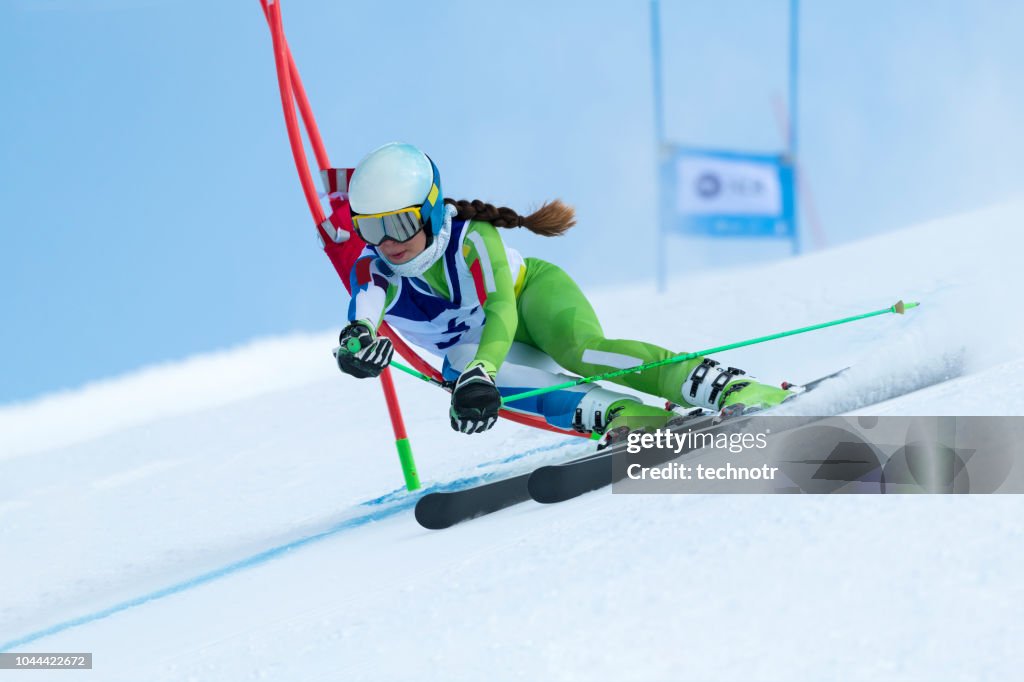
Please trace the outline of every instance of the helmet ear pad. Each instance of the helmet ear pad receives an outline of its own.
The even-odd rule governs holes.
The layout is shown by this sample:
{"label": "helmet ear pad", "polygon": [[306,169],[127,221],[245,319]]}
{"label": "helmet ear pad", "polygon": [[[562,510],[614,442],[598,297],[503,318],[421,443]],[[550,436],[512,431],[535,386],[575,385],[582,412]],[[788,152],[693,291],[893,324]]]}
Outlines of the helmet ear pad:
{"label": "helmet ear pad", "polygon": [[[439,171],[436,165],[428,155],[424,154],[431,164],[433,175],[433,188],[436,188],[436,196],[433,196],[433,202],[430,208],[429,215],[423,215],[424,229],[428,229],[428,234],[436,234],[441,230],[446,218],[446,210]],[[428,195],[427,201],[429,202],[432,196]]]}

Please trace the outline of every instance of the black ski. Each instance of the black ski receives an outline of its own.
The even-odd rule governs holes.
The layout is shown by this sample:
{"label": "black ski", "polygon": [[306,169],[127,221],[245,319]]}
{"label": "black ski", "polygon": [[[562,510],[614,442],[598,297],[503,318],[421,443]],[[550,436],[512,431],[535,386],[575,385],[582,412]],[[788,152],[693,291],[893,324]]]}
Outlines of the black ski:
{"label": "black ski", "polygon": [[[528,493],[534,501],[547,504],[561,502],[610,485],[616,480],[616,470],[624,473],[624,467],[615,467],[615,457],[625,455],[626,442],[621,442],[613,445],[586,462],[571,462],[540,467],[530,475],[527,484]],[[741,430],[743,424],[755,415],[766,414],[763,412],[753,412],[724,418],[720,415],[706,415],[687,420],[673,426],[670,430],[706,431],[714,433],[720,430]],[[645,453],[632,459],[647,466],[656,466],[688,452],[680,451],[668,457],[657,452]],[[838,371],[799,386],[802,394],[817,388],[825,381],[846,372],[847,368]]]}
{"label": "black ski", "polygon": [[836,371],[800,385],[795,385],[788,382],[783,382],[783,388],[798,388],[802,389],[801,392],[806,392],[817,388],[821,383],[841,375],[850,369],[848,366],[844,368]]}
{"label": "black ski", "polygon": [[[540,467],[531,473],[527,482],[528,495],[535,501],[548,504],[564,501],[612,484],[615,479],[615,458],[626,454],[627,443],[623,441],[610,446],[585,462],[571,462]],[[714,432],[727,426],[738,426],[738,422],[746,420],[747,415],[723,419],[718,415],[708,415],[689,420],[668,430],[672,431],[685,429],[695,431],[707,430]],[[654,466],[664,463],[643,454],[631,460],[640,462],[647,466]],[[684,452],[671,455],[668,459],[674,459]]]}
{"label": "black ski", "polygon": [[415,508],[415,517],[418,523],[425,528],[435,530],[447,528],[457,523],[499,510],[530,499],[527,489],[527,482],[531,472],[527,472],[515,476],[456,491],[426,493],[417,502]]}
{"label": "black ski", "polygon": [[[612,457],[625,449],[624,441],[587,456],[561,464],[549,466],[465,489],[427,493],[418,500],[415,509],[415,518],[424,528],[435,530],[447,528],[458,523],[500,510],[528,500],[532,498],[540,502],[555,502],[570,498],[612,483]],[[676,427],[695,430],[714,427],[723,420],[718,414],[700,414],[681,421]],[[841,371],[803,385],[804,391],[810,390],[826,379],[838,375]],[[727,420],[731,423],[742,421],[746,414]]]}
{"label": "black ski", "polygon": [[[433,530],[444,529],[463,521],[468,520],[506,508],[531,499],[526,485],[532,470],[510,477],[459,490],[434,492],[423,495],[417,502],[414,512],[417,522],[425,528]],[[569,462],[580,462],[602,454],[596,453]]]}

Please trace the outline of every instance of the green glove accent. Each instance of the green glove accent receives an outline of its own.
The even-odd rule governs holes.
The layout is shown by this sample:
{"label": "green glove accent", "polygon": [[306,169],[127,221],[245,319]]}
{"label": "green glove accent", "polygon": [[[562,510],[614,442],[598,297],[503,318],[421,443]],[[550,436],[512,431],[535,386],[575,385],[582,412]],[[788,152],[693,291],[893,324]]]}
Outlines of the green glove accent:
{"label": "green glove accent", "polygon": [[350,354],[354,355],[366,347],[360,339],[361,334],[358,334],[356,324],[364,327],[369,333],[370,343],[368,345],[372,344],[377,338],[375,330],[371,324],[365,320],[356,320],[348,325],[341,333],[340,346],[339,350],[343,350]]}

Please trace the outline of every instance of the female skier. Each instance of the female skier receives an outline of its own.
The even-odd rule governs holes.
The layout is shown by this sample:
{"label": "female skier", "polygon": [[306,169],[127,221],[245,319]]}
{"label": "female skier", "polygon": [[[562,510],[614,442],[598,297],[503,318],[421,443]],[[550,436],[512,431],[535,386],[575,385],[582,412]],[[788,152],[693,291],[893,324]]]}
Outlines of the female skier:
{"label": "female skier", "polygon": [[[570,380],[559,367],[584,377],[669,358],[679,354],[639,340],[606,339],[594,310],[575,282],[559,267],[537,258],[524,258],[503,243],[497,228],[523,227],[542,236],[559,236],[575,224],[574,211],[556,199],[528,216],[478,201],[455,201],[443,197],[438,169],[423,152],[409,144],[389,143],[371,152],[357,165],[348,187],[354,227],[368,245],[353,268],[347,327],[342,330],[336,358],[341,370],[358,378],[375,377],[390,363],[393,344],[375,331],[383,320],[413,343],[443,358],[443,378],[455,381],[449,412],[452,428],[464,433],[480,433],[494,426],[503,396]],[[680,404],[716,410],[735,404],[761,408],[776,405],[791,395],[788,391],[756,382],[736,368],[725,368],[709,358],[697,358],[611,379],[616,383]],[[599,433],[661,427],[675,414],[592,383],[512,402],[504,407],[541,416],[551,425]]]}

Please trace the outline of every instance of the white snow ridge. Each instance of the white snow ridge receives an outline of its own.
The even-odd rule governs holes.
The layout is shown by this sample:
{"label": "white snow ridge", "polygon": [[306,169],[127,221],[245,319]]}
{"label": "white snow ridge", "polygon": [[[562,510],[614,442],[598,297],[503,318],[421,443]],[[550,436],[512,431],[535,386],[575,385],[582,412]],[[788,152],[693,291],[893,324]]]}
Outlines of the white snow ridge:
{"label": "white snow ridge", "polygon": [[[410,511],[416,495],[404,493],[379,384],[341,376],[329,356],[334,331],[264,341],[0,409],[0,651],[94,652],[93,671],[31,673],[32,679],[119,680],[346,680],[379,679],[622,680],[1015,679],[1024,665],[1017,624],[1024,595],[1020,496],[845,496],[613,495],[605,489],[553,507],[527,503],[435,533],[419,528]],[[608,336],[629,337],[641,328],[650,340],[681,350],[693,350],[915,300],[920,308],[722,354],[720,358],[771,382],[807,380],[850,365],[850,373],[807,396],[800,409],[879,414],[1024,415],[1024,323],[1020,314],[1024,205],[1009,204],[915,227],[838,249],[743,271],[716,272],[674,281],[671,296],[653,296],[650,284],[593,293]],[[489,433],[470,437],[450,431],[445,394],[401,375],[397,381],[423,484],[527,468],[569,456],[587,444],[503,422]]]}

